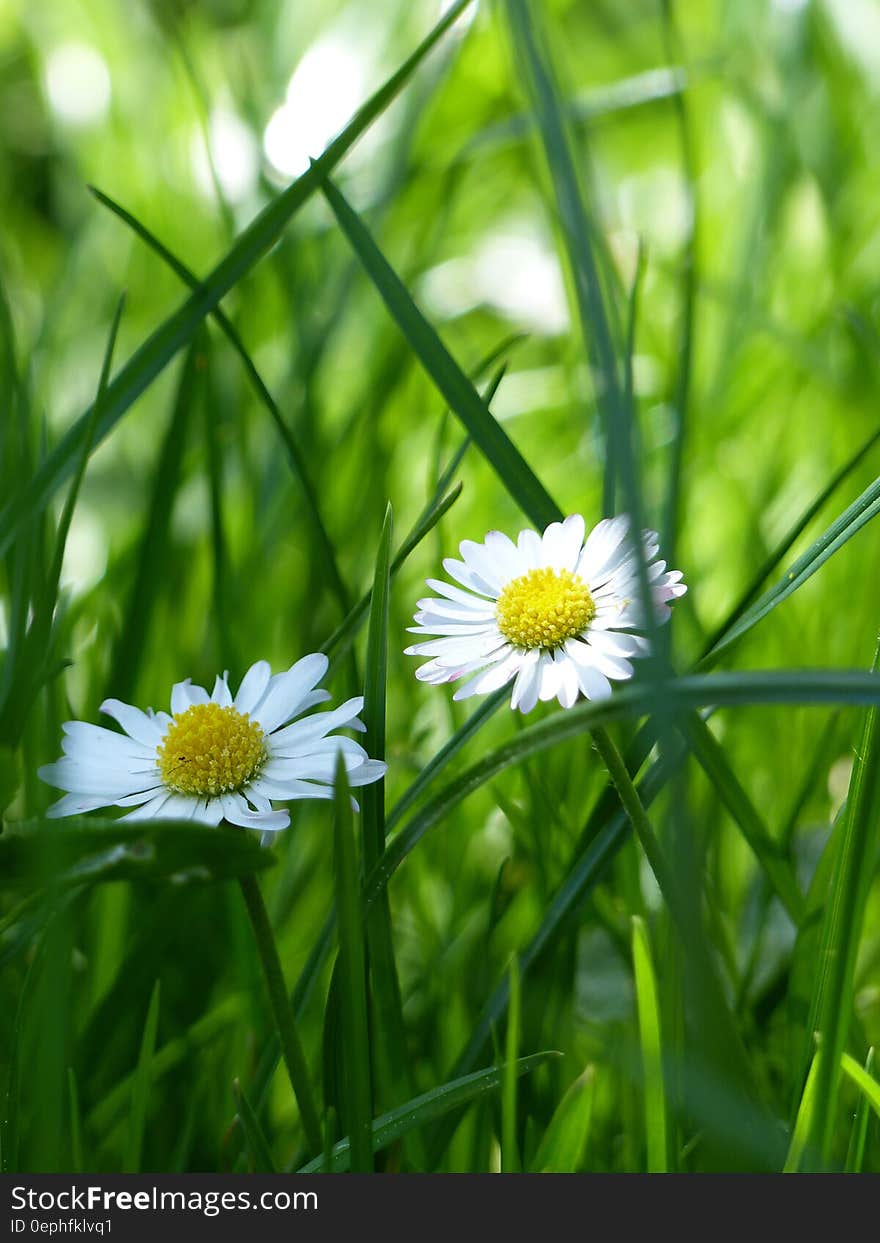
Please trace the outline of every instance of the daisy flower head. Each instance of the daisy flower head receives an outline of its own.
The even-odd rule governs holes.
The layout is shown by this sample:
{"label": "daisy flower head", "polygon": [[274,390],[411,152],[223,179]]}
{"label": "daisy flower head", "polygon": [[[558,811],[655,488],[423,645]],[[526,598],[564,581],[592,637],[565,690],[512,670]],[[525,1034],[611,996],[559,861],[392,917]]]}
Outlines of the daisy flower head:
{"label": "daisy flower head", "polygon": [[332,710],[305,715],[309,709],[330,699],[329,692],[317,688],[329,665],[324,654],[310,654],[274,677],[267,662],[259,660],[246,672],[234,698],[228,686],[228,673],[217,677],[211,694],[188,679],[173,686],[169,712],[145,711],[109,698],[100,710],[117,721],[123,733],[77,720],[63,725],[62,758],[38,770],[41,779],[67,793],[46,812],[51,818],[79,814],[110,806],[133,808],[123,819],[187,819],[211,825],[226,823],[269,833],[288,827],[289,811],[273,808],[273,803],[314,798],[332,799],[337,756],[343,756],[350,786],[366,785],[382,777],[387,765],[371,759],[355,740],[332,733],[335,729],[365,730],[358,717],[364,699],[354,697]]}
{"label": "daisy flower head", "polygon": [[[548,526],[542,535],[532,530],[521,530],[516,543],[499,531],[489,531],[482,544],[467,540],[460,543],[461,560],[446,558],[443,568],[459,586],[430,578],[427,585],[439,596],[419,600],[412,633],[435,636],[406,649],[406,654],[431,658],[416,671],[418,679],[436,685],[472,675],[454,694],[456,700],[494,691],[513,681],[511,706],[526,714],[540,701],[557,700],[563,708],[572,707],[580,694],[595,701],[611,694],[611,680],[626,680],[634,674],[631,659],[649,651],[639,591],[637,555],[631,539],[627,515],[601,520],[586,537],[584,517],[574,515]],[[642,549],[657,623],[670,617],[669,602],[686,592],[680,571],[667,571],[665,561],[655,560],[659,547],[656,532],[642,532]]]}

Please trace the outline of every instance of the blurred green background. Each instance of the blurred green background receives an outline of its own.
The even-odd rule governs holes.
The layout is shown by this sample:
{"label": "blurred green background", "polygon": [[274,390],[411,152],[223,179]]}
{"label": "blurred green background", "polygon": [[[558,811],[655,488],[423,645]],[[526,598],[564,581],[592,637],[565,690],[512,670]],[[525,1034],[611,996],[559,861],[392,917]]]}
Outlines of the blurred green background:
{"label": "blurred green background", "polygon": [[[632,362],[644,509],[690,586],[671,627],[675,664],[687,668],[798,516],[877,428],[880,7],[866,0],[651,0],[537,5],[561,93],[619,343],[641,245],[644,265]],[[223,304],[302,451],[342,577],[339,590],[265,407],[215,324],[200,335],[191,374],[178,357],[90,457],[68,538],[51,651],[69,666],[5,713],[3,787],[9,823],[38,817],[53,798],[34,770],[57,755],[61,720],[93,719],[107,694],[164,709],[174,680],[240,674],[260,657],[281,668],[321,646],[370,584],[386,503],[393,505],[397,543],[413,525],[463,435],[364,275],[321,196],[315,195]],[[117,368],[183,300],[183,283],[88,187],[114,198],[200,277],[210,271],[261,206],[299,174],[441,16],[438,2],[0,1],[0,270],[10,321],[3,348],[6,495],[93,401],[115,306],[125,290]],[[499,346],[508,365],[491,410],[564,511],[602,517],[605,449],[560,219],[503,4],[469,9],[338,169],[335,178],[461,366],[488,383]],[[0,1028],[20,1169],[70,1168],[72,1082],[85,1168],[123,1168],[129,1093],[153,982],[161,978],[157,1047],[174,1051],[153,1078],[141,1164],[145,1170],[246,1168],[230,1084],[256,1080],[270,1026],[256,959],[235,887],[138,881],[75,889],[59,906],[38,901],[0,933]],[[420,1092],[443,1083],[513,954],[528,944],[571,866],[585,819],[606,781],[585,737],[509,770],[454,809],[408,858],[389,889],[413,1085]],[[649,871],[628,841],[524,979],[520,1053],[556,1048],[566,1057],[522,1081],[518,1145],[527,1162],[566,1088],[589,1064],[596,1068],[592,1115],[578,1169],[644,1169],[641,1078],[629,939],[631,914],[649,919],[668,1039],[681,1023],[680,963]],[[810,979],[789,920],[766,896],[754,859],[705,776],[689,761],[654,822],[705,894],[708,932],[742,1037],[780,1119],[797,1104]],[[777,837],[789,820],[794,862],[805,887],[848,788],[857,711],[757,705],[719,713],[711,725],[743,787]],[[415,680],[405,632],[424,582],[462,539],[529,525],[489,465],[470,447],[457,473],[463,494],[395,576],[391,595],[387,741],[389,801],[399,797],[473,708]],[[868,667],[878,627],[878,532],[870,526],[723,659],[726,668]],[[299,804],[263,880],[290,985],[298,980],[333,896],[331,810]],[[880,1035],[880,943],[875,892],[855,978],[858,1061]],[[499,1163],[496,1105],[473,1108],[432,1167],[487,1170]],[[301,1151],[297,1113],[281,1070],[260,1115],[280,1166]],[[333,1066],[325,966],[301,1009],[310,1064]],[[878,453],[867,453],[786,559],[797,554],[876,476]],[[521,726],[502,710],[454,762],[471,764]],[[363,687],[363,633],[329,682],[338,699]],[[701,1168],[700,1126],[678,1118],[672,1167]],[[15,558],[6,554],[2,643],[15,633]],[[843,1163],[856,1096],[847,1086],[836,1151]],[[151,521],[163,531],[147,578],[137,578]],[[15,410],[26,407],[26,449],[11,447]],[[863,1164],[880,1169],[875,1120]],[[409,1148],[389,1161],[418,1166]]]}

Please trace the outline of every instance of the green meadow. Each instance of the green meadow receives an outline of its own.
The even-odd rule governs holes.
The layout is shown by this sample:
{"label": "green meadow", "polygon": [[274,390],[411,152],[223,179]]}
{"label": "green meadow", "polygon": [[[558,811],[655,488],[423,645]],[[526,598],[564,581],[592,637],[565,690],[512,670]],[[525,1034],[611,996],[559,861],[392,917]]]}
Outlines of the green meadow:
{"label": "green meadow", "polygon": [[[0,16],[0,1162],[3,1171],[879,1172],[880,864],[880,422],[880,15],[870,0],[347,0],[3,0]],[[106,698],[167,712],[173,683],[239,681],[257,660],[279,672],[322,651],[333,705],[363,694],[366,752],[388,764],[385,779],[351,792],[340,768],[328,797],[292,801],[290,826],[264,842],[253,829],[166,819],[121,820],[121,807],[50,820],[57,792],[36,774],[59,756],[64,722],[116,725],[99,711]],[[407,627],[458,545],[583,514],[587,528],[623,512],[659,534],[660,556],[689,589],[611,697],[511,711],[511,686],[455,702],[455,685],[419,682]]]}

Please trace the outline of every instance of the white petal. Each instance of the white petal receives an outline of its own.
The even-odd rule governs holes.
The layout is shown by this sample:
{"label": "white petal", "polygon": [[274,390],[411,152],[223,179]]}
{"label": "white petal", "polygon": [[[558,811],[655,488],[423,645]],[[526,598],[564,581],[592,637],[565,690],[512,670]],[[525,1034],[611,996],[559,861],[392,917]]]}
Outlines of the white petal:
{"label": "white petal", "polygon": [[583,544],[585,524],[581,515],[571,515],[562,523],[557,522],[549,525],[544,532],[542,540],[542,559],[545,566],[560,570],[575,571]]}
{"label": "white petal", "polygon": [[211,701],[222,707],[231,707],[233,703],[232,697],[228,685],[228,671],[221,676],[219,674],[216,679],[211,697]]}
{"label": "white petal", "polygon": [[263,832],[276,832],[288,827],[290,820],[289,813],[285,810],[274,811],[267,813],[254,812],[249,809],[243,797],[236,794],[224,795],[220,800],[225,821],[240,827],[257,829]]}
{"label": "white petal", "polygon": [[519,708],[520,712],[524,714],[530,712],[537,703],[540,686],[540,652],[533,650],[523,654],[523,661],[514,683],[511,702],[511,708]]}
{"label": "white petal", "polygon": [[540,568],[543,563],[543,548],[541,536],[535,531],[530,529],[524,529],[518,534],[517,545],[522,565],[521,574],[527,573],[531,569]]}
{"label": "white petal", "polygon": [[444,558],[443,567],[449,575],[462,585],[481,595],[496,599],[498,592],[470,567],[463,562],[452,558]]}
{"label": "white petal", "polygon": [[492,530],[485,536],[485,546],[497,570],[498,577],[502,583],[510,580],[523,574],[527,568],[523,565],[523,560],[517,547],[507,535],[497,530]]}
{"label": "white petal", "polygon": [[[476,576],[489,586],[493,595],[500,592],[506,577],[490,546],[469,540],[463,540],[460,545],[460,549],[464,563]],[[495,532],[496,537],[501,533]]]}
{"label": "white petal", "polygon": [[183,713],[192,706],[209,702],[208,692],[202,687],[193,685],[190,678],[175,684],[172,689],[171,700],[171,712],[174,717]]}
{"label": "white petal", "polygon": [[72,794],[68,793],[48,808],[45,813],[48,818],[59,818],[72,815],[83,814],[104,807],[112,805],[105,797],[93,797],[82,794]]}
{"label": "white petal", "polygon": [[63,735],[62,747],[67,754],[72,754],[73,748],[98,749],[106,747],[117,753],[133,758],[155,759],[155,746],[149,745],[136,741],[127,734],[123,735],[100,726],[80,721],[69,721],[62,726]]}
{"label": "white petal", "polygon": [[629,526],[628,516],[622,515],[611,519],[602,519],[590,533],[578,561],[577,573],[592,585],[592,580],[599,578],[609,564],[620,557],[620,547],[627,533]]}
{"label": "white petal", "polygon": [[540,674],[539,699],[543,702],[548,702],[557,697],[561,684],[560,667],[550,653],[542,652],[540,662]]}
{"label": "white petal", "polygon": [[133,811],[122,817],[125,821],[156,818],[171,796],[170,791],[164,790],[155,795],[152,799],[138,807]]}
{"label": "white petal", "polygon": [[517,650],[510,650],[505,658],[485,669],[456,691],[453,698],[458,701],[468,698],[473,695],[490,693],[507,684],[518,672],[523,660],[523,653]]}
{"label": "white petal", "polygon": [[252,665],[244,675],[234,700],[234,707],[242,714],[251,712],[253,708],[263,696],[271,676],[271,668],[268,662],[261,660]]}
{"label": "white petal", "polygon": [[485,600],[451,584],[435,579],[426,579],[427,585],[441,596],[449,600],[462,604],[481,608],[486,606]]}
{"label": "white petal", "polygon": [[316,684],[326,673],[329,663],[327,656],[322,653],[314,653],[302,658],[287,671],[270,679],[264,695],[252,711],[250,716],[259,723],[266,732],[270,733],[295,715],[306,695],[314,689]]}
{"label": "white petal", "polygon": [[334,728],[352,728],[355,721],[359,726],[358,715],[363,707],[363,697],[359,696],[348,700],[332,711],[313,714],[306,718],[301,719],[272,734],[268,741],[271,754],[294,754],[303,753],[299,748],[307,751],[311,743],[326,736]]}
{"label": "white petal", "polygon": [[100,711],[112,717],[130,737],[146,746],[156,747],[162,740],[164,730],[155,718],[150,717],[139,709],[115,699],[107,699],[100,706]]}

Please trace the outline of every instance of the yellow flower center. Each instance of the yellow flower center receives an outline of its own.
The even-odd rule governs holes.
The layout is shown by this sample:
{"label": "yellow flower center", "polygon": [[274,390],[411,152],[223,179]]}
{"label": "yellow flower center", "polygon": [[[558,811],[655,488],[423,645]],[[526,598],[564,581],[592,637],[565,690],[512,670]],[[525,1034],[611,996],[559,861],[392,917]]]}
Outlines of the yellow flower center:
{"label": "yellow flower center", "polygon": [[207,798],[241,789],[261,766],[267,757],[264,733],[258,723],[233,708],[208,703],[195,705],[176,715],[157,751],[158,764],[164,785],[175,792]]}
{"label": "yellow flower center", "polygon": [[567,639],[582,633],[596,615],[596,608],[586,584],[578,576],[567,570],[558,571],[550,568],[532,570],[508,583],[497,600],[496,613],[499,628],[508,641],[520,648],[556,649]]}

